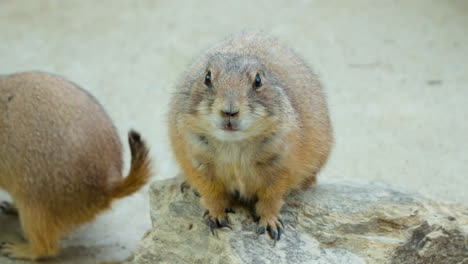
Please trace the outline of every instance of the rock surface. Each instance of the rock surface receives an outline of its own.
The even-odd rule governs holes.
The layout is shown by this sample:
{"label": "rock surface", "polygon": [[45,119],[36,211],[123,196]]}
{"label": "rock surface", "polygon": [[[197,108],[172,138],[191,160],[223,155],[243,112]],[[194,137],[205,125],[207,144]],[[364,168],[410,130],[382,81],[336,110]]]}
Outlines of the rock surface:
{"label": "rock surface", "polygon": [[468,209],[462,206],[440,204],[411,193],[386,185],[377,183],[331,182],[322,183],[302,194],[293,194],[288,197],[280,214],[286,225],[285,235],[275,244],[265,235],[259,236],[255,234],[256,225],[249,210],[243,207],[236,208],[236,213],[230,215],[232,229],[217,230],[216,236],[211,235],[202,218],[204,209],[192,191],[180,192],[181,180],[172,179],[153,183],[150,193],[153,229],[145,235],[130,263],[134,264],[163,263],[336,263],[468,263]]}

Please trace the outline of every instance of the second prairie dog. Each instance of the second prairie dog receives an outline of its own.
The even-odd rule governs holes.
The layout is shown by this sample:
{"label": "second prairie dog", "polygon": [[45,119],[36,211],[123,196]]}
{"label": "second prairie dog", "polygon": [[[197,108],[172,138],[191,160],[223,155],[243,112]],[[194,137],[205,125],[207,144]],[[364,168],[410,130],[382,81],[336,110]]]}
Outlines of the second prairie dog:
{"label": "second prairie dog", "polygon": [[171,142],[176,158],[182,169],[188,182],[198,191],[207,210],[207,222],[211,229],[228,225],[226,211],[230,206],[230,197],[236,192],[242,199],[256,202],[255,207],[256,213],[260,218],[257,232],[264,233],[266,229],[274,240],[278,240],[281,236],[283,225],[279,215],[284,195],[293,190],[307,188],[316,182],[316,175],[326,163],[333,144],[333,135],[326,102],[317,77],[305,63],[292,51],[275,40],[258,33],[243,33],[234,36],[210,49],[193,64],[182,78],[171,101],[169,116]]}
{"label": "second prairie dog", "polygon": [[123,160],[121,143],[111,120],[96,100],[89,94],[72,83],[53,75],[42,73],[31,72],[0,76],[0,188],[5,190],[11,195],[19,213],[22,228],[28,243],[4,243],[0,245],[0,254],[14,258],[34,260],[54,256],[58,253],[60,236],[74,227],[94,219],[97,214],[109,208],[114,199],[128,196],[141,188],[149,179],[151,172],[148,149],[138,133],[131,131],[128,136],[132,156],[130,172],[127,177],[123,178],[122,171]]}

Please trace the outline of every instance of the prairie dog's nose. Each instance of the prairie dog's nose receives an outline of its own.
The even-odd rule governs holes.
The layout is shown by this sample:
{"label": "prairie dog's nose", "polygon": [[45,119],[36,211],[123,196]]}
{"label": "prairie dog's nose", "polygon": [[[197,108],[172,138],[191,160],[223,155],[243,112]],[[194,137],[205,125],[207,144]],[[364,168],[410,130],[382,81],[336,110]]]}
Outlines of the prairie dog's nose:
{"label": "prairie dog's nose", "polygon": [[238,117],[240,108],[238,103],[236,101],[236,96],[232,94],[235,91],[230,90],[225,93],[223,100],[220,103],[219,108],[221,117],[224,118],[228,117],[231,118]]}
{"label": "prairie dog's nose", "polygon": [[225,110],[221,110],[221,115],[225,117],[236,117],[238,115],[239,111],[240,110],[234,109],[236,110],[230,109],[223,109]]}

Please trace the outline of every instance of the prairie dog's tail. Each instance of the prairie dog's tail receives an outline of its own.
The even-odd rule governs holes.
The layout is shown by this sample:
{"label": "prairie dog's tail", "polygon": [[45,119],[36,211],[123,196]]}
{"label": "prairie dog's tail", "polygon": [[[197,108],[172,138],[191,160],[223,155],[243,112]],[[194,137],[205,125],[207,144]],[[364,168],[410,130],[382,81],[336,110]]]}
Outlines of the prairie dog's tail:
{"label": "prairie dog's tail", "polygon": [[131,164],[130,171],[127,177],[126,177],[116,184],[113,189],[111,194],[113,199],[122,198],[132,194],[137,191],[147,183],[151,175],[151,161],[149,157],[149,150],[145,143],[138,132],[131,130],[128,135],[128,137],[131,153]]}

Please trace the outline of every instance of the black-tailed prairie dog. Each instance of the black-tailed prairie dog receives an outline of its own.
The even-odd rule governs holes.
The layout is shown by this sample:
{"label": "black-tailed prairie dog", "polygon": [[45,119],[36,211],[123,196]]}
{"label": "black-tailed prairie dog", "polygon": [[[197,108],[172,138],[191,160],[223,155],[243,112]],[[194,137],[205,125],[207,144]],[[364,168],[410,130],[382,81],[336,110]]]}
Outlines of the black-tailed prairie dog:
{"label": "black-tailed prairie dog", "polygon": [[98,213],[109,208],[112,200],[130,195],[142,187],[149,179],[151,172],[148,149],[138,133],[131,130],[128,137],[132,156],[130,172],[126,178],[122,177],[122,147],[116,131],[110,119],[98,102],[89,94],[72,83],[50,74],[32,72],[8,75],[0,77],[0,188],[6,190],[12,197],[18,211],[23,231],[28,242],[20,244],[16,243],[1,243],[0,254],[14,258],[35,260],[55,256],[58,252],[60,235],[78,225],[93,220]]}
{"label": "black-tailed prairie dog", "polygon": [[275,40],[258,33],[241,33],[213,47],[193,63],[181,80],[171,101],[169,116],[171,142],[177,160],[186,177],[187,182],[195,188],[201,196],[201,201],[207,210],[206,221],[211,229],[228,226],[226,211],[230,206],[230,198],[239,194],[241,199],[254,202],[256,213],[260,220],[257,232],[261,234],[267,231],[273,239],[279,240],[284,227],[279,215],[284,195],[293,190],[306,188],[316,183],[316,175],[327,161],[333,142],[332,130],[325,99],[317,77],[305,63],[292,51]]}

